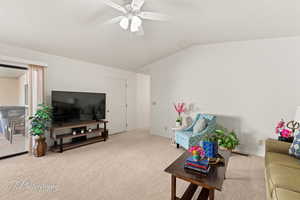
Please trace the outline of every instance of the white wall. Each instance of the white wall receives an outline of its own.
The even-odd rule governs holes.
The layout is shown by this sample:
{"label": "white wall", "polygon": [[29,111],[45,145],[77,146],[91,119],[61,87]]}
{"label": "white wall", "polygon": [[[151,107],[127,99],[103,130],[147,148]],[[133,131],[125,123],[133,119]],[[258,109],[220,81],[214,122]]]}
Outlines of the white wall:
{"label": "white wall", "polygon": [[164,136],[170,136],[170,129],[175,123],[176,116],[171,103],[178,101],[183,101],[194,105],[195,110],[202,112],[217,114],[220,123],[229,128],[234,128],[238,133],[242,143],[241,150],[249,153],[263,155],[264,145],[260,141],[270,137],[275,137],[274,128],[279,119],[292,120],[295,113],[296,106],[300,105],[299,85],[300,81],[300,37],[290,38],[271,39],[239,42],[233,42],[199,46],[195,46],[146,66],[145,70],[150,72],[151,78],[151,101],[157,103],[151,107],[151,133]]}
{"label": "white wall", "polygon": [[150,129],[150,76],[148,75],[141,74],[137,74],[137,94],[137,116],[137,128],[142,129]]}
{"label": "white wall", "polygon": [[19,101],[18,103],[19,97],[19,90],[18,79],[16,78],[2,78],[1,76],[0,81],[0,106],[15,106],[19,105]]}
{"label": "white wall", "polygon": [[48,100],[51,90],[67,90],[80,91],[101,92],[105,92],[106,83],[105,80],[110,79],[118,79],[127,80],[128,85],[127,92],[127,97],[128,109],[127,113],[128,131],[137,128],[136,118],[137,86],[136,84],[137,80],[137,75],[136,73],[100,65],[94,64],[72,59],[42,53],[22,48],[13,47],[8,45],[0,44],[0,55],[6,57],[14,57],[48,64],[46,82]]}
{"label": "white wall", "polygon": [[[105,67],[101,66],[68,59],[60,58],[64,60],[57,60],[53,63],[49,64],[47,72],[47,81],[48,95],[50,95],[51,90],[75,91],[90,92],[101,92],[109,94],[110,83],[112,79],[118,79],[127,80],[128,84],[127,93],[128,111],[127,109],[128,130],[136,129],[136,75],[135,73],[112,69]],[[50,101],[50,96],[48,96],[49,101]]]}

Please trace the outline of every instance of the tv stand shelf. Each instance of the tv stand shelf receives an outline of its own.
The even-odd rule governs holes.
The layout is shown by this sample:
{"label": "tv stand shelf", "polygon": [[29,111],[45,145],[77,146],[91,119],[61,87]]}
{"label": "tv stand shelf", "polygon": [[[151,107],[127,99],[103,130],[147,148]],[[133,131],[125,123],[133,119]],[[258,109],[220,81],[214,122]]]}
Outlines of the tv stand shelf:
{"label": "tv stand shelf", "polygon": [[83,133],[78,134],[74,135],[71,133],[64,134],[58,135],[56,137],[57,139],[66,138],[75,138],[89,135],[95,133],[100,133],[104,131],[104,129],[102,128],[98,128],[100,129],[93,129],[91,132]]}
{"label": "tv stand shelf", "polygon": [[[61,152],[61,153],[65,150],[67,150],[86,145],[98,142],[105,141],[108,137],[108,132],[106,127],[108,122],[109,121],[102,120],[100,121],[93,121],[87,122],[73,123],[65,124],[60,126],[58,125],[53,126],[50,131],[51,135],[51,137],[54,141],[54,146],[52,147],[52,151],[57,152]],[[96,129],[94,129],[90,132],[80,133],[73,135],[73,133],[57,134],[56,135],[56,131],[60,130],[77,128],[81,127],[92,126],[92,125],[96,125]],[[63,139],[70,139],[82,137],[87,136],[92,134],[98,134],[100,135],[90,138],[89,138],[83,141],[77,142],[63,143]],[[104,128],[100,128],[100,124],[104,124]],[[58,146],[58,142],[59,140],[59,144]]]}

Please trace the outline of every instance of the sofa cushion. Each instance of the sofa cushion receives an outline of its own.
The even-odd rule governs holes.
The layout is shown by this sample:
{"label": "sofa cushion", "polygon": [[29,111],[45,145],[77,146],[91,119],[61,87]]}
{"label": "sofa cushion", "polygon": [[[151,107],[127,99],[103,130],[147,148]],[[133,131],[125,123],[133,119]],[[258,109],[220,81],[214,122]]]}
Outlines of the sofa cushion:
{"label": "sofa cushion", "polygon": [[277,188],[277,189],[273,191],[272,199],[275,200],[296,200],[300,199],[300,193],[288,190],[281,188]]}
{"label": "sofa cushion", "polygon": [[268,184],[270,191],[271,194],[273,194],[274,190],[278,188],[281,188],[289,190],[296,192],[300,192],[300,171],[299,169],[287,167],[282,165],[278,165],[270,164],[267,168],[267,178]]}
{"label": "sofa cushion", "polygon": [[272,152],[267,152],[265,156],[266,166],[267,167],[271,164],[277,165],[281,165],[294,168],[298,168],[300,171],[300,161],[294,157],[287,154],[276,153]]}
{"label": "sofa cushion", "polygon": [[295,136],[293,142],[290,147],[289,150],[289,154],[298,157],[296,158],[300,158],[300,133],[298,130],[295,134]]}
{"label": "sofa cushion", "polygon": [[274,152],[278,153],[287,154],[289,153],[289,149],[291,144],[287,142],[280,141],[273,139],[268,139],[265,141],[265,145],[266,149],[265,147],[266,152]]}
{"label": "sofa cushion", "polygon": [[193,128],[193,133],[195,134],[200,132],[206,128],[206,120],[202,118],[203,119],[199,119],[195,124]]}

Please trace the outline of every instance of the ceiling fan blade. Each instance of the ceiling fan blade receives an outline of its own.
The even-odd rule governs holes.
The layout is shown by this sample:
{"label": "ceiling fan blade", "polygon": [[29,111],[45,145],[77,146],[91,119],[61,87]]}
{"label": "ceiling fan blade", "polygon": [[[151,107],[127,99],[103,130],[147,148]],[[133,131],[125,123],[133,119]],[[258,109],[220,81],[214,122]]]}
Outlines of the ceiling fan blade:
{"label": "ceiling fan blade", "polygon": [[119,11],[125,13],[123,14],[127,14],[127,10],[125,8],[118,4],[113,2],[114,1],[108,0],[103,0],[103,1],[107,6],[111,6],[110,7],[115,9]]}
{"label": "ceiling fan blade", "polygon": [[135,16],[133,16],[131,20],[130,31],[133,32],[137,32],[141,26],[142,25],[142,21],[139,17]]}
{"label": "ceiling fan blade", "polygon": [[139,16],[144,19],[150,20],[163,21],[168,21],[170,19],[169,16],[163,14],[152,12],[151,12],[144,11],[140,13]]}
{"label": "ceiling fan blade", "polygon": [[144,4],[146,2],[143,0],[132,0],[131,7],[135,10],[140,10]]}
{"label": "ceiling fan blade", "polygon": [[144,30],[142,26],[141,25],[138,29],[138,32],[137,30],[136,35],[141,36],[145,35],[144,34]]}
{"label": "ceiling fan blade", "polygon": [[120,22],[124,17],[125,16],[120,16],[113,18],[105,22],[104,21],[104,25],[112,24],[116,24]]}
{"label": "ceiling fan blade", "polygon": [[119,24],[122,29],[127,30],[129,27],[130,21],[131,20],[126,17],[123,17],[123,18],[120,22]]}

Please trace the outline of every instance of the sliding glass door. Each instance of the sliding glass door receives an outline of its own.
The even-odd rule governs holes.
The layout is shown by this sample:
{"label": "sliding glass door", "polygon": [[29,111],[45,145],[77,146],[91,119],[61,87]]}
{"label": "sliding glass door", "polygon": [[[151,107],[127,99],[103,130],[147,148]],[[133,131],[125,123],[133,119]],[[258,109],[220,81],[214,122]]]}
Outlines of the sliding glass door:
{"label": "sliding glass door", "polygon": [[44,103],[44,72],[45,68],[43,66],[33,65],[29,65],[25,67],[14,66],[12,65],[0,64],[0,159],[28,152],[32,152],[32,150],[34,143],[33,139],[29,133],[30,122],[28,121],[28,117],[35,113],[39,104]]}
{"label": "sliding glass door", "polygon": [[27,72],[27,68],[18,67],[5,65],[0,65],[0,158],[3,158],[24,153],[28,151],[26,143],[27,138],[26,125],[26,115],[27,109],[26,102]]}

